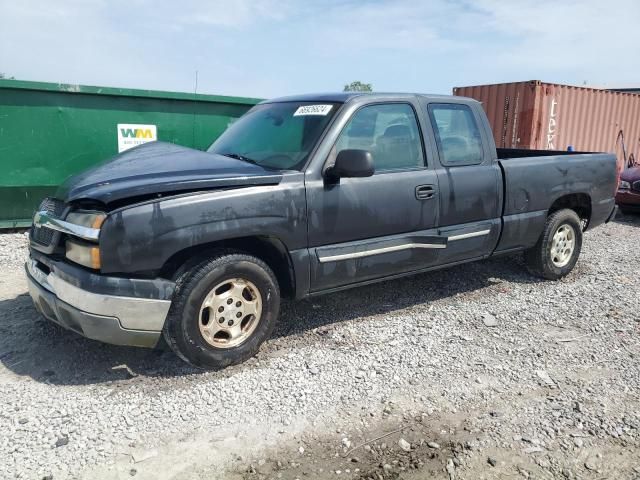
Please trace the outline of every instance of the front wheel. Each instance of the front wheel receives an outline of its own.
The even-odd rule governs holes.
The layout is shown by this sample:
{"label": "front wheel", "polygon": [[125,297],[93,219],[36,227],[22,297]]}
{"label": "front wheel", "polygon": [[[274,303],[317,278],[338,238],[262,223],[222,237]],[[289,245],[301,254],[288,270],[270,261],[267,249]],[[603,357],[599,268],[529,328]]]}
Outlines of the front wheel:
{"label": "front wheel", "polygon": [[175,353],[190,364],[202,368],[220,368],[245,361],[256,353],[263,342],[268,339],[275,325],[279,313],[280,295],[277,281],[271,269],[261,259],[240,253],[221,253],[199,264],[182,274],[176,284],[176,290],[163,332],[165,339]]}
{"label": "front wheel", "polygon": [[544,230],[537,243],[531,248],[525,251],[525,261],[529,269],[534,275],[547,279],[556,280],[565,276],[573,270],[580,254],[582,243],[582,231],[580,217],[571,209],[562,209],[549,216],[545,224]]}

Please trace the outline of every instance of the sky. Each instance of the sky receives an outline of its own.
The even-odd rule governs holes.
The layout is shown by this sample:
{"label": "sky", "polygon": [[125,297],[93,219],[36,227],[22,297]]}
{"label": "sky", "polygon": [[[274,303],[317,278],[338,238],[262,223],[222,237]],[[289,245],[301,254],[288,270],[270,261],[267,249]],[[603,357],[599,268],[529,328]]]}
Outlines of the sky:
{"label": "sky", "polygon": [[0,72],[18,79],[77,84],[194,92],[197,71],[197,93],[267,98],[309,92],[341,91],[345,84],[357,80],[372,84],[375,91],[398,91],[448,94],[456,86],[529,80],[592,86],[640,86],[640,3],[636,0],[470,0],[383,1],[379,0],[251,0],[182,0],[178,2],[143,0],[0,0]]}

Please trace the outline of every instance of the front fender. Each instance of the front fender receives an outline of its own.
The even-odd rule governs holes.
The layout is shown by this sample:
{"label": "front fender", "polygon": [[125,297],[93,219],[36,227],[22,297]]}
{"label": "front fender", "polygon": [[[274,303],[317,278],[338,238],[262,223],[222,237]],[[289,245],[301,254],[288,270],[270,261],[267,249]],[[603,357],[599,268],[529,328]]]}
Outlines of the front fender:
{"label": "front fender", "polygon": [[123,208],[110,213],[102,228],[100,236],[100,247],[103,273],[125,273],[158,271],[171,256],[184,249],[213,242],[251,236],[267,236],[279,239],[289,251],[306,247],[306,208],[303,183],[290,180],[277,185],[250,187],[238,189],[196,193],[192,195],[163,199]]}

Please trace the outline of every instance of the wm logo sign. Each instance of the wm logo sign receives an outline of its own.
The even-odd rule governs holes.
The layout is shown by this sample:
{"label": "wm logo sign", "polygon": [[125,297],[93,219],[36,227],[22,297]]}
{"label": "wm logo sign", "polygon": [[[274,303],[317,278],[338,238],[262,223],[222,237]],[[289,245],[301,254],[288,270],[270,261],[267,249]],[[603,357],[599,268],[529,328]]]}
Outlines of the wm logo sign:
{"label": "wm logo sign", "polygon": [[122,152],[139,145],[157,140],[157,129],[156,125],[126,124],[117,124],[118,152]]}
{"label": "wm logo sign", "polygon": [[153,134],[151,129],[141,129],[121,128],[120,131],[122,137],[125,138],[149,138],[149,139],[153,138]]}

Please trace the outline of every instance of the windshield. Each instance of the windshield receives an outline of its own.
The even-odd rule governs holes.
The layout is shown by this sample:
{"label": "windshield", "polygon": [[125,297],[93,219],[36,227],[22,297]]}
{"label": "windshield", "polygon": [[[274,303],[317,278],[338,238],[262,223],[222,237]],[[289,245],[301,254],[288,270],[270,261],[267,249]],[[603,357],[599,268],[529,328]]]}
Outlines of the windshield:
{"label": "windshield", "polygon": [[302,169],[310,153],[338,108],[340,104],[324,102],[283,102],[257,105],[228,128],[209,148],[208,152],[229,156],[254,163],[267,168],[287,170],[291,169],[298,170]]}

